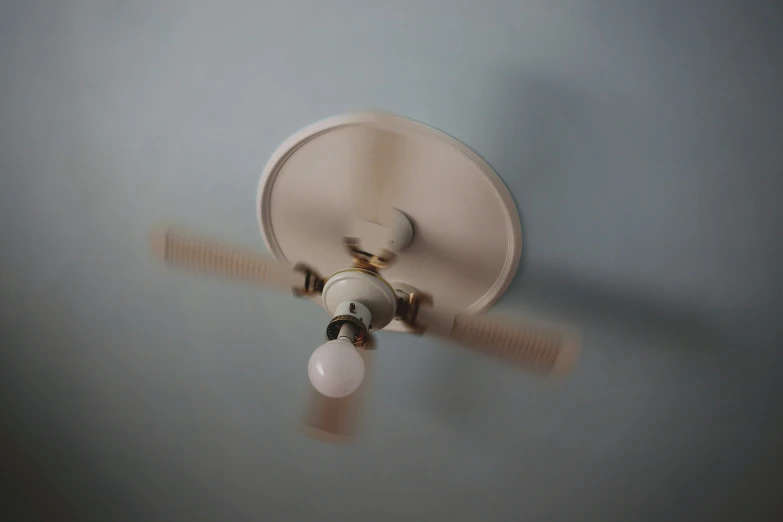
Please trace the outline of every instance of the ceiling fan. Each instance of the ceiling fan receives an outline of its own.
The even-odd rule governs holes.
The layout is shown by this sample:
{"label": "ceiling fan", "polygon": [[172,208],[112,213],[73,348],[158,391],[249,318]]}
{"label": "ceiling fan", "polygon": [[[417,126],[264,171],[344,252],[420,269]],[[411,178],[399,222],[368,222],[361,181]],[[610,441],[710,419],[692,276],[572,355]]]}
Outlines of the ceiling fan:
{"label": "ceiling fan", "polygon": [[372,350],[377,346],[372,332],[384,330],[445,338],[524,369],[543,374],[566,374],[576,361],[579,347],[578,335],[572,329],[530,321],[513,321],[480,314],[502,295],[516,272],[521,250],[521,229],[516,207],[502,182],[488,164],[462,143],[426,125],[387,113],[367,112],[327,119],[304,129],[285,142],[273,156],[262,175],[258,196],[258,218],[264,238],[274,257],[209,239],[172,227],[157,227],[151,234],[152,253],[169,266],[256,283],[320,303],[332,317],[325,328],[327,341],[315,350],[307,363],[313,398],[303,421],[311,434],[332,440],[343,440],[354,434],[359,397]]}

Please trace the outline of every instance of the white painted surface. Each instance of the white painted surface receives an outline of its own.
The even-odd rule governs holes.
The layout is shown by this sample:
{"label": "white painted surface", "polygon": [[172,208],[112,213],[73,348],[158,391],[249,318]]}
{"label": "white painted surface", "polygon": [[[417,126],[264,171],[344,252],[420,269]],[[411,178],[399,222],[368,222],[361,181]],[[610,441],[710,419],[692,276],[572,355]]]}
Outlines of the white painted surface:
{"label": "white painted surface", "polygon": [[[263,173],[259,187],[258,208],[259,221],[268,247],[278,257],[294,262],[306,261],[326,275],[351,265],[343,245],[343,238],[351,235],[357,198],[377,201],[382,208],[398,208],[414,222],[414,239],[382,276],[388,279],[406,282],[440,299],[448,300],[454,308],[476,312],[486,310],[501,296],[515,275],[521,252],[521,230],[517,209],[501,180],[488,164],[463,144],[443,133],[415,121],[389,115],[382,120],[383,132],[396,134],[400,147],[390,151],[383,166],[372,155],[376,141],[378,116],[373,112],[342,115],[315,123],[293,135],[278,148]],[[365,186],[364,181],[378,168],[383,168],[383,179]],[[376,254],[386,241],[380,241],[375,249],[366,247]],[[382,195],[372,193],[380,188]]]}

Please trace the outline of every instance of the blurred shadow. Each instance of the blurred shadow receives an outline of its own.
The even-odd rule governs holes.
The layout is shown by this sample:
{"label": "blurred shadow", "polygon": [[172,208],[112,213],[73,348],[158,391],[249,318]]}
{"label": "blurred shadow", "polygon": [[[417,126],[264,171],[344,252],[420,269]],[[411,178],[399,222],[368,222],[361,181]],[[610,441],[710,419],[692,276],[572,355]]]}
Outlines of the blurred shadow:
{"label": "blurred shadow", "polygon": [[[501,73],[497,86],[484,94],[486,122],[476,122],[487,131],[476,143],[471,143],[503,179],[518,208],[522,225],[523,248],[519,268],[512,283],[500,301],[510,307],[529,304],[532,312],[568,318],[576,326],[599,322],[609,327],[632,332],[647,339],[661,339],[663,348],[694,353],[726,339],[720,339],[706,307],[668,300],[650,293],[646,289],[620,285],[615,281],[589,280],[576,273],[558,269],[541,269],[531,264],[530,252],[536,252],[537,234],[546,234],[552,230],[530,230],[524,211],[542,203],[536,198],[576,183],[589,183],[591,177],[611,167],[601,155],[602,147],[589,145],[593,137],[587,95],[557,79]],[[443,387],[428,404],[435,414],[462,427],[481,417],[481,390],[493,384],[479,381],[480,372],[472,365],[481,364],[477,358],[455,357],[446,364],[433,363],[433,388]],[[568,164],[562,161],[564,148],[579,143],[579,148],[571,150]],[[574,163],[579,165],[581,178],[573,172]]]}
{"label": "blurred shadow", "polygon": [[[585,116],[580,97],[557,82],[539,77],[502,74],[495,88],[482,93],[483,98],[479,103],[485,107],[486,121],[476,123],[487,131],[480,143],[467,143],[494,168],[506,185],[520,214],[523,249],[517,272],[502,301],[523,299],[521,283],[529,269],[528,250],[536,241],[529,241],[523,205],[517,194],[524,194],[543,180],[550,181],[553,175],[557,175],[558,146],[563,130],[579,123]],[[486,386],[473,365],[490,363],[481,357],[455,356],[446,361],[436,360],[432,363],[432,379],[427,394],[439,390],[425,401],[433,414],[465,431],[472,431],[481,417],[483,395],[480,389]],[[463,273],[470,273],[470,267],[459,266]],[[556,295],[561,292],[548,293],[542,288],[543,295]]]}
{"label": "blurred shadow", "polygon": [[64,477],[68,471],[64,469],[53,469],[53,465],[30,451],[21,439],[16,426],[17,422],[10,419],[7,411],[0,410],[0,457],[3,463],[3,471],[0,475],[3,501],[0,505],[0,520],[90,520],[73,499],[67,498],[59,488],[55,477]]}
{"label": "blurred shadow", "polygon": [[628,286],[624,287],[612,283],[589,279],[559,269],[531,269],[516,285],[515,291],[524,301],[535,304],[537,308],[555,310],[560,314],[591,322],[598,322],[626,331],[633,331],[649,337],[658,337],[678,341],[677,346],[687,343],[688,350],[703,347],[703,341],[715,341],[717,325],[710,319],[706,309],[701,309],[695,305],[666,299]]}
{"label": "blurred shadow", "polygon": [[[592,140],[590,106],[587,95],[572,87],[552,78],[506,74],[506,79],[499,87],[495,111],[489,114],[495,118],[496,131],[492,155],[495,167],[508,186],[521,214],[525,212],[525,201],[520,202],[514,194],[529,195],[534,189],[546,187],[553,190],[575,183],[590,183],[582,177],[596,176],[610,167],[601,155],[601,147],[592,147],[584,142]],[[577,320],[600,321],[610,326],[646,334],[655,334],[680,341],[713,339],[715,325],[710,323],[708,311],[693,304],[667,300],[644,289],[618,285],[615,281],[591,280],[571,271],[533,266],[530,261],[530,252],[535,251],[537,237],[526,226],[523,218],[523,247],[520,268],[500,302],[529,302],[557,315],[567,314]],[[578,141],[580,147],[570,153],[579,157],[565,165],[560,160],[563,148]],[[573,176],[573,162],[579,164],[580,176]],[[528,195],[528,204],[537,201]]]}
{"label": "blurred shadow", "polygon": [[[475,435],[474,430],[481,425],[483,395],[480,391],[483,385],[483,381],[473,364],[491,364],[494,361],[482,361],[480,357],[463,347],[455,345],[446,347],[448,351],[455,350],[463,353],[435,353],[423,359],[423,366],[420,375],[425,376],[416,387],[417,404],[433,418],[466,435]],[[444,341],[437,344],[449,343]]]}
{"label": "blurred shadow", "polygon": [[[559,179],[566,178],[568,174],[559,163],[560,153],[566,137],[576,129],[584,128],[588,119],[585,109],[586,102],[579,93],[552,79],[539,76],[502,74],[503,81],[499,82],[488,110],[486,127],[492,131],[483,152],[486,159],[504,181],[518,210],[522,229],[523,247],[519,267],[514,282],[523,276],[527,269],[530,246],[535,244],[535,237],[530,237],[525,216],[526,207],[524,196],[543,183],[554,183]],[[585,163],[601,163],[595,158],[583,158]]]}

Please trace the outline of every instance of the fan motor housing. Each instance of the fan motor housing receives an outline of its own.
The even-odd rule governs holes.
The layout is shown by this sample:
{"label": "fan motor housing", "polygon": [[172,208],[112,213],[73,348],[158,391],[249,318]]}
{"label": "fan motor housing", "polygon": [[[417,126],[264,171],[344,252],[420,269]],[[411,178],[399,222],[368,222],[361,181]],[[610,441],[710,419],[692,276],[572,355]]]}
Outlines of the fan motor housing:
{"label": "fan motor housing", "polygon": [[367,327],[369,331],[377,331],[388,325],[394,318],[396,314],[396,294],[391,284],[376,273],[371,271],[357,268],[351,268],[336,272],[326,282],[322,291],[323,305],[332,316],[339,315],[341,305],[352,302],[359,303],[369,310],[370,318]]}

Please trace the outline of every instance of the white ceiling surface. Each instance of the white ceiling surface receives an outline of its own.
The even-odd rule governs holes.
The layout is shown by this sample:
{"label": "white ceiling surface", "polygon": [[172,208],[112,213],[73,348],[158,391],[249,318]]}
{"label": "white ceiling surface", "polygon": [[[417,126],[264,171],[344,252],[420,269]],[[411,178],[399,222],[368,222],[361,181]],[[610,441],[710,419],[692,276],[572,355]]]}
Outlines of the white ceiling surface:
{"label": "white ceiling surface", "polygon": [[[11,491],[23,491],[27,479],[42,493],[13,508],[30,515],[52,509],[78,520],[398,520],[448,517],[452,520],[771,520],[780,510],[781,421],[773,397],[780,396],[781,297],[781,94],[779,13],[751,2],[492,1],[370,2],[331,1],[5,2],[0,9],[0,206],[3,234],[0,400],[4,445],[25,472]],[[307,357],[322,338],[326,317],[319,307],[237,285],[164,272],[148,260],[145,234],[152,223],[165,218],[263,248],[254,208],[259,173],[278,144],[298,129],[326,116],[369,107],[400,113],[442,129],[470,145],[498,171],[519,204],[524,230],[523,272],[499,305],[505,311],[525,310],[573,321],[584,333],[584,355],[572,379],[557,386],[542,384],[440,342],[383,334],[364,440],[352,447],[332,447],[304,438],[290,427],[303,404]]]}

